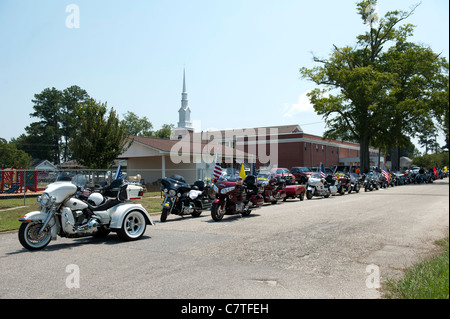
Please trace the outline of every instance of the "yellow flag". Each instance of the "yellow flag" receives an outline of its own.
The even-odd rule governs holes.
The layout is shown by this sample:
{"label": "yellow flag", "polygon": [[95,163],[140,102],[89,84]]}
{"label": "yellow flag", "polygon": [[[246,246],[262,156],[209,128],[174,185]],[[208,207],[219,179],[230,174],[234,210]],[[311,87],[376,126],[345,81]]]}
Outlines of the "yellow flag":
{"label": "yellow flag", "polygon": [[245,179],[246,177],[244,166],[243,162],[241,165],[241,167],[239,175],[242,179]]}

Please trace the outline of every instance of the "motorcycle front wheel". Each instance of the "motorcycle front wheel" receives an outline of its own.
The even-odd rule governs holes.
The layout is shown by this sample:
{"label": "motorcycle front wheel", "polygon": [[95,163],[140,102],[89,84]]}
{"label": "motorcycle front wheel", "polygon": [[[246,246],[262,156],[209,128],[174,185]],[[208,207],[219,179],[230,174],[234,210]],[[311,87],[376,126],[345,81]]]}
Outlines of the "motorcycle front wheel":
{"label": "motorcycle front wheel", "polygon": [[48,226],[40,235],[39,232],[43,224],[41,223],[32,222],[30,223],[22,223],[19,229],[18,235],[19,241],[23,247],[29,250],[38,250],[42,249],[48,245],[51,240],[51,236],[50,229]]}
{"label": "motorcycle front wheel", "polygon": [[223,207],[219,204],[215,203],[212,204],[211,212],[211,216],[214,221],[218,221],[222,220],[223,217],[225,212],[225,207]]}
{"label": "motorcycle front wheel", "polygon": [[161,213],[160,220],[161,222],[165,222],[167,218],[168,214],[168,210],[167,208],[163,208]]}
{"label": "motorcycle front wheel", "polygon": [[135,210],[128,213],[125,217],[121,228],[117,232],[118,236],[123,240],[129,241],[136,240],[143,236],[146,228],[146,221],[143,213],[137,210]]}

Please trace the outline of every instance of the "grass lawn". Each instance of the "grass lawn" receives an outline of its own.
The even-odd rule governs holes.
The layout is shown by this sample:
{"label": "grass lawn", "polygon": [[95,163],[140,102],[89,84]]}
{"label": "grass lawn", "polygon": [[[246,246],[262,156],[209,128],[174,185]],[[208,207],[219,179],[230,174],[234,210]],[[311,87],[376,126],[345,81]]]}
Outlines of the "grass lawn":
{"label": "grass lawn", "polygon": [[[13,230],[18,230],[20,226],[19,217],[29,212],[38,210],[40,205],[36,202],[36,198],[27,198],[25,207],[20,207],[24,205],[24,201],[22,197],[17,199],[0,199],[0,232],[4,231]],[[160,196],[160,192],[146,192],[141,200],[135,200],[132,202],[140,204],[150,213],[159,212],[161,209],[162,198]]]}
{"label": "grass lawn", "polygon": [[449,239],[448,237],[435,243],[441,247],[442,252],[431,258],[414,265],[406,270],[404,278],[397,281],[388,281],[384,293],[385,297],[391,299],[449,299]]}

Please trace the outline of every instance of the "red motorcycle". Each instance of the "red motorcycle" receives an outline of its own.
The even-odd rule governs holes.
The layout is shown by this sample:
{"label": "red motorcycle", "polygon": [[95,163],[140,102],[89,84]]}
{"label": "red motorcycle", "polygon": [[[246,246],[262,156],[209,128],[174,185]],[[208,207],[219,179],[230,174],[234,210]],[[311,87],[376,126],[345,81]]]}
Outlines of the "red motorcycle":
{"label": "red motorcycle", "polygon": [[337,192],[342,195],[346,192],[351,191],[352,188],[351,183],[350,177],[346,174],[338,173],[337,184]]}
{"label": "red motorcycle", "polygon": [[281,200],[285,201],[286,199],[286,182],[283,178],[276,176],[271,176],[269,180],[261,182],[261,184],[264,188],[263,196],[264,198],[264,202],[272,202],[270,203],[275,204],[279,201],[277,200]]}
{"label": "red motorcycle", "polygon": [[258,186],[256,176],[250,175],[243,180],[237,181],[233,179],[225,180],[219,180],[213,187],[216,194],[216,199],[212,202],[211,215],[214,221],[221,221],[224,215],[229,215],[240,214],[243,216],[248,216],[253,208],[258,208],[264,204],[264,197],[260,194],[263,190]]}

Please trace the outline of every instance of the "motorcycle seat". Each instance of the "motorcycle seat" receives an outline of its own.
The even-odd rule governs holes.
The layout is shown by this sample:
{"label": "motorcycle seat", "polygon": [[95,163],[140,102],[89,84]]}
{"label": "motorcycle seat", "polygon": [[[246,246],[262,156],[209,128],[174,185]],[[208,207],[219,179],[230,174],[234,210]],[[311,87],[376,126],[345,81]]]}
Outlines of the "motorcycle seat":
{"label": "motorcycle seat", "polygon": [[251,175],[250,175],[245,178],[244,183],[245,187],[252,192],[258,193],[258,188],[256,184],[257,180],[255,176]]}
{"label": "motorcycle seat", "polygon": [[193,190],[195,185],[198,189],[198,190],[203,191],[205,186],[205,183],[204,182],[199,180],[200,181],[195,181],[193,185],[192,184],[192,188]]}
{"label": "motorcycle seat", "polygon": [[91,211],[104,211],[120,203],[120,201],[116,198],[106,198],[105,202],[101,204],[98,206],[93,206],[89,204],[88,205]]}

